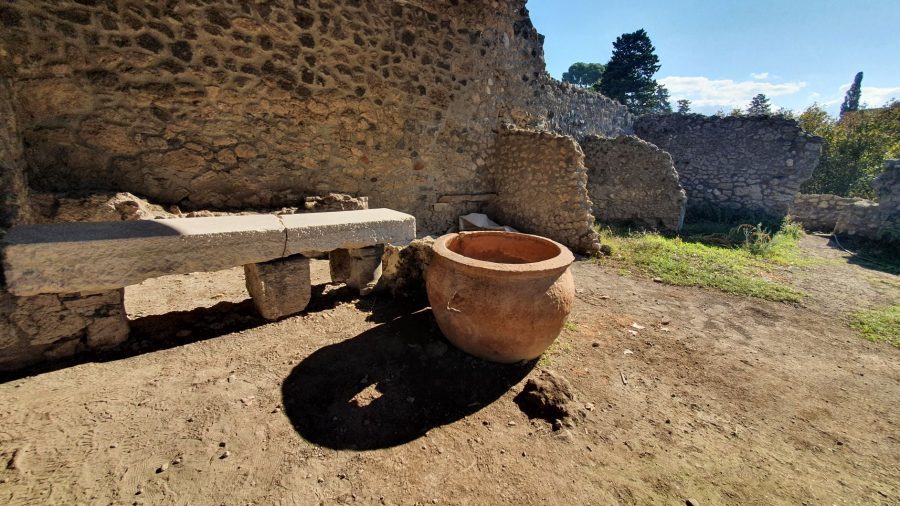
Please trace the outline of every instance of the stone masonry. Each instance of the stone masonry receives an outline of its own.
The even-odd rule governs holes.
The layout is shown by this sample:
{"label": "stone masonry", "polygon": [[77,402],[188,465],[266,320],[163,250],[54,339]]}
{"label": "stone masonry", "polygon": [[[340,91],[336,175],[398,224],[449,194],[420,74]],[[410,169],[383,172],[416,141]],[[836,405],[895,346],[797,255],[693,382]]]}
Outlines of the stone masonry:
{"label": "stone masonry", "polygon": [[804,132],[795,121],[773,116],[729,117],[709,117],[695,114],[644,115],[636,120],[634,127],[637,136],[652,143],[671,154],[682,185],[687,193],[689,213],[725,209],[738,213],[782,216],[786,214],[802,183],[810,177],[817,164],[822,148],[822,139]]}
{"label": "stone masonry", "polygon": [[791,216],[809,230],[852,235],[877,240],[900,242],[900,161],[888,160],[885,164],[885,171],[872,183],[878,194],[878,202],[857,198],[848,198],[827,194],[797,194],[790,211]]}
{"label": "stone masonry", "polygon": [[595,136],[587,136],[579,142],[585,156],[585,164],[588,170],[588,189],[596,218],[599,223],[629,225],[667,232],[677,232],[681,227],[685,211],[686,195],[679,182],[679,176],[675,170],[671,156],[657,147],[634,136],[622,136],[612,139]]}
{"label": "stone masonry", "polygon": [[541,235],[557,241],[580,253],[591,253],[599,250],[599,239],[593,228],[594,220],[587,188],[587,171],[584,165],[584,155],[578,145],[571,137],[551,133],[507,128],[501,132],[492,157],[492,174],[498,196],[491,204],[489,214],[503,224],[511,226],[523,232]]}
{"label": "stone masonry", "polygon": [[556,83],[545,75],[541,37],[530,23],[524,0],[482,2],[439,0],[211,2],[91,2],[68,0],[5,2],[0,19],[0,71],[16,94],[16,118],[26,145],[25,156],[32,186],[41,191],[125,191],[186,210],[266,208],[301,205],[305,196],[335,192],[369,196],[371,207],[388,207],[415,215],[422,232],[443,231],[454,223],[462,206],[431,207],[440,195],[489,193],[486,156],[500,122],[559,130],[563,133],[613,135],[630,131],[631,114],[611,100]]}

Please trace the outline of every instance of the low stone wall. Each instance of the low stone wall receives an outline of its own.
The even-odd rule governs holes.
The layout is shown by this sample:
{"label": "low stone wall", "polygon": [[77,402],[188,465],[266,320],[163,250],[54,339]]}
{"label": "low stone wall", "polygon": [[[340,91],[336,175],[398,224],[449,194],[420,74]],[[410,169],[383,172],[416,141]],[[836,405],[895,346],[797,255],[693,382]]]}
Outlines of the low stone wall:
{"label": "low stone wall", "polygon": [[885,164],[885,172],[875,179],[873,185],[878,193],[878,202],[857,198],[846,198],[828,194],[797,194],[790,211],[791,216],[808,230],[828,232],[851,235],[877,240],[900,243],[900,160],[888,160]]}
{"label": "low stone wall", "polygon": [[634,136],[623,136],[611,139],[588,135],[579,143],[585,155],[585,164],[588,170],[588,184],[589,194],[597,221],[606,224],[623,224],[670,232],[677,232],[682,226],[687,195],[681,186],[670,155],[653,145]]}
{"label": "low stone wall", "polygon": [[576,142],[571,137],[545,132],[505,128],[499,134],[491,159],[491,171],[497,197],[489,207],[489,214],[502,224],[511,226],[523,232],[545,236],[557,241],[580,253],[591,253],[599,249],[599,238],[593,229],[594,218],[587,188],[587,171],[584,165],[584,155]]}
{"label": "low stone wall", "polygon": [[868,207],[867,204],[875,204],[874,202],[859,198],[847,198],[829,194],[798,194],[795,199],[790,209],[790,215],[796,221],[802,224],[809,231],[833,232],[841,215],[851,207],[858,204],[862,207]]}
{"label": "low stone wall", "polygon": [[774,116],[728,117],[704,116],[695,114],[644,115],[635,121],[634,129],[637,136],[650,142],[671,154],[682,185],[687,192],[689,213],[714,209],[726,209],[739,213],[781,216],[786,214],[800,187],[811,175],[817,164],[822,148],[822,139],[807,133],[800,128],[796,121]]}

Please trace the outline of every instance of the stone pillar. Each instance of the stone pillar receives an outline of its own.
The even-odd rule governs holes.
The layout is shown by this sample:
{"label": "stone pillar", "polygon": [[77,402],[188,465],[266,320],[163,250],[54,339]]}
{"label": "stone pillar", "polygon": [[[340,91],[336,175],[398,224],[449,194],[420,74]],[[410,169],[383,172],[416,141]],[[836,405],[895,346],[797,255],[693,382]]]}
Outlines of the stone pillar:
{"label": "stone pillar", "polygon": [[384,251],[383,244],[369,247],[349,250],[343,249],[335,250],[329,253],[330,270],[333,282],[343,282],[352,288],[359,290],[360,295],[366,295],[372,291],[380,278],[382,273],[382,258]]}
{"label": "stone pillar", "polygon": [[311,297],[310,259],[301,255],[294,255],[289,257],[256,264],[244,265],[246,286],[260,314],[266,319],[272,321],[301,312],[305,309]]}
{"label": "stone pillar", "polygon": [[128,324],[124,306],[124,289],[95,293],[49,294],[21,297],[0,291],[0,371],[16,370],[44,360],[61,358],[91,349],[104,349],[116,346],[128,338]]}

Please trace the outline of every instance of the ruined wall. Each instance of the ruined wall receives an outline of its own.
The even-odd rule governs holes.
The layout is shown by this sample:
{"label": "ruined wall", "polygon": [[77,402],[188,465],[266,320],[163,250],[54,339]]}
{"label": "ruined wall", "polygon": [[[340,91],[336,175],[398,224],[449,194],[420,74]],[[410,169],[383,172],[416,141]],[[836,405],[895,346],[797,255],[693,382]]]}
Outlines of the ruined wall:
{"label": "ruined wall", "polygon": [[858,198],[846,198],[828,194],[798,194],[791,207],[790,214],[793,219],[803,225],[805,229],[812,231],[845,233],[872,238],[876,238],[880,227],[880,210],[878,204],[870,200]]}
{"label": "ruined wall", "polygon": [[[16,223],[28,220],[28,193],[22,144],[14,112],[14,99],[12,90],[8,81],[0,75],[0,239],[4,230]],[[0,286],[2,286],[2,272],[0,272]]]}
{"label": "ruined wall", "polygon": [[872,183],[878,194],[878,202],[857,198],[846,198],[828,194],[797,194],[790,211],[791,216],[809,230],[853,235],[876,240],[900,242],[900,161],[888,160],[885,164],[885,171]]}
{"label": "ruined wall", "polygon": [[786,214],[801,184],[812,175],[822,150],[822,139],[803,132],[795,121],[772,116],[728,117],[671,114],[667,115],[649,115],[638,118],[634,125],[636,135],[658,146],[671,154],[682,185],[687,192],[689,212],[723,208],[742,213],[757,213],[779,216]]}
{"label": "ruined wall", "polygon": [[873,187],[878,194],[878,200],[880,208],[881,228],[880,233],[881,239],[900,243],[900,160],[895,159],[885,161],[884,172],[873,181]]}
{"label": "ruined wall", "polygon": [[485,158],[500,122],[559,129],[567,133],[614,135],[630,128],[631,117],[621,105],[559,85],[545,76],[541,36],[533,29],[522,0],[470,1],[359,1],[171,2],[34,0],[5,3],[0,14],[0,53],[7,52],[0,73],[9,78],[17,96],[16,113],[23,135],[31,185],[42,191],[129,191],[165,205],[176,204],[185,209],[271,207],[302,204],[304,196],[337,192],[369,196],[371,207],[390,207],[416,215],[422,233],[447,229],[466,206],[431,208],[441,195],[490,192]]}
{"label": "ruined wall", "polygon": [[675,233],[680,229],[683,221],[686,199],[685,192],[681,186],[670,155],[653,145],[634,136],[622,136],[612,139],[595,136],[587,136],[579,142],[585,156],[585,164],[588,170],[588,186],[589,194],[597,220],[604,224],[636,225],[640,227]]}
{"label": "ruined wall", "polygon": [[584,165],[584,155],[576,142],[570,137],[552,133],[515,129],[505,129],[500,132],[491,160],[491,173],[497,192],[497,197],[491,204],[489,212],[499,223],[511,226],[523,232],[545,236],[557,241],[580,253],[594,253],[599,247],[599,240],[593,228],[594,221],[587,189],[587,171]]}

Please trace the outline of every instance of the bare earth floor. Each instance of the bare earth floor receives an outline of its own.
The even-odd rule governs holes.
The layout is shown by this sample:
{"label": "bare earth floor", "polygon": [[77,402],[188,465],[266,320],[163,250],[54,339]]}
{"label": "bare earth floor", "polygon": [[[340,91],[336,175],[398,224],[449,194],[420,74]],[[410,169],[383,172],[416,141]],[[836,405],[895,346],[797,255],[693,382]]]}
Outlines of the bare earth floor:
{"label": "bare earth floor", "polygon": [[[239,270],[184,276],[130,288],[127,295],[136,341],[117,354],[0,384],[0,504],[274,504],[278,503],[445,504],[685,504],[897,504],[900,498],[900,349],[865,341],[847,326],[847,312],[900,300],[900,278],[855,264],[821,237],[804,237],[803,248],[821,260],[814,266],[786,271],[783,276],[810,295],[796,306],[727,295],[712,290],[673,287],[619,275],[586,260],[574,265],[578,297],[569,328],[541,364],[498,366],[472,359],[445,344],[428,309],[395,303],[384,295],[357,299],[346,288],[319,286],[309,313],[270,324],[259,321],[246,301]],[[582,400],[596,406],[582,425],[556,432],[543,420],[529,420],[512,401],[526,378],[546,366],[568,378]],[[193,314],[161,314],[199,307]]]}

